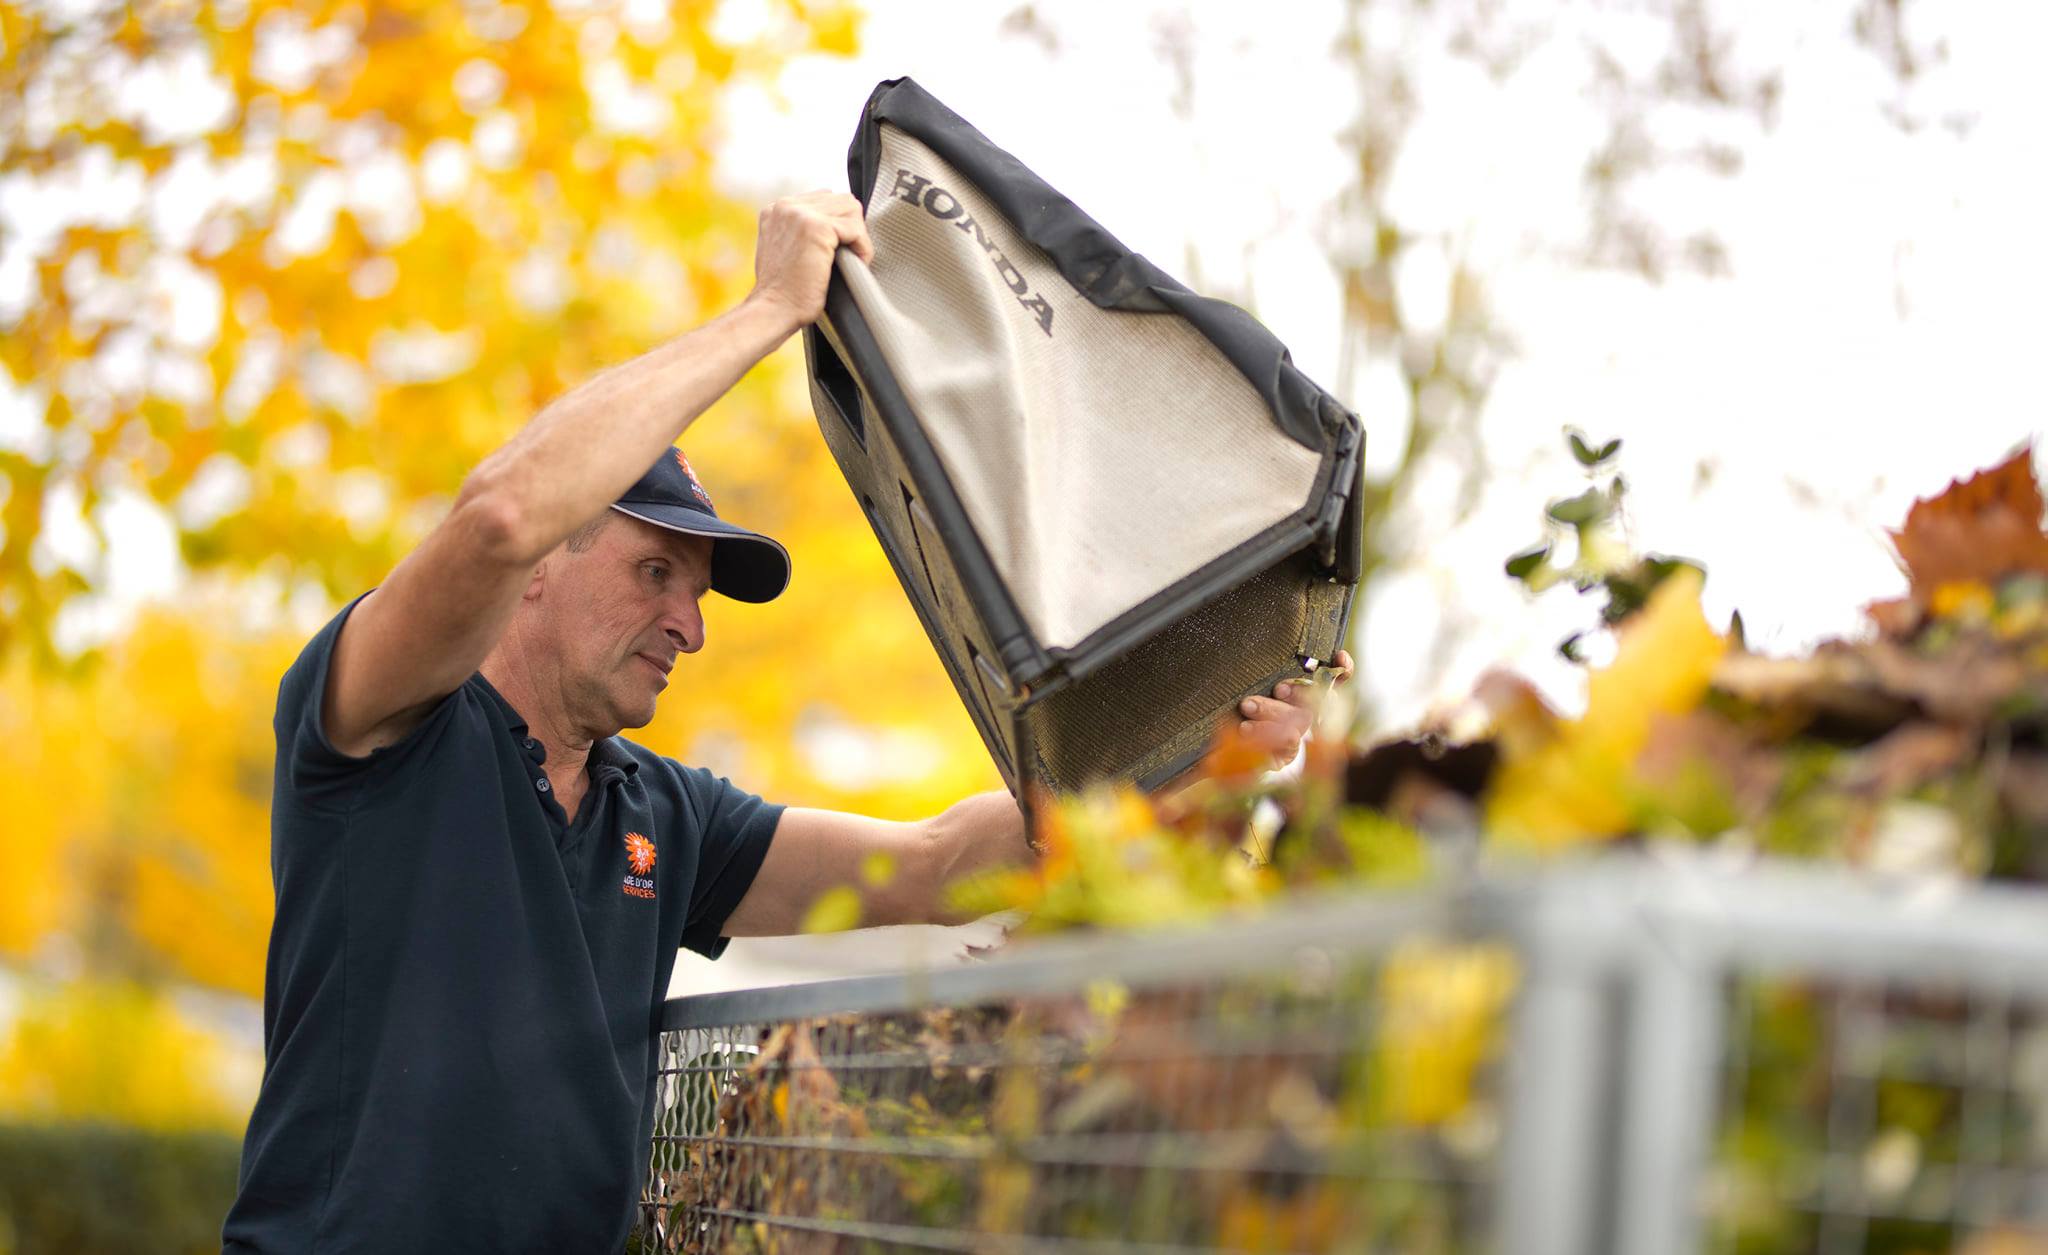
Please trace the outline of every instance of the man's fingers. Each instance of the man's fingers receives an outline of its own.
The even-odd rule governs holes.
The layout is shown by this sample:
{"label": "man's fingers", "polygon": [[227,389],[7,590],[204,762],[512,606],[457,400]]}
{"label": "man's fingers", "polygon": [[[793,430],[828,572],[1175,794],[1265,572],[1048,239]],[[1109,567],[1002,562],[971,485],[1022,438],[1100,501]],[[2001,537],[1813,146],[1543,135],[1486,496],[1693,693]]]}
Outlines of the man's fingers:
{"label": "man's fingers", "polygon": [[1353,674],[1354,664],[1352,657],[1346,650],[1339,649],[1331,661],[1335,674],[1334,683],[1343,683],[1349,680]]}
{"label": "man's fingers", "polygon": [[755,262],[757,293],[794,313],[797,324],[812,322],[820,316],[837,248],[848,247],[866,263],[874,257],[860,202],[848,193],[820,190],[775,200],[762,211]]}
{"label": "man's fingers", "polygon": [[820,191],[801,198],[815,207],[828,221],[835,231],[837,244],[851,248],[863,262],[873,262],[873,245],[867,231],[863,207],[860,201],[849,193]]}
{"label": "man's fingers", "polygon": [[1239,736],[1245,744],[1273,757],[1278,764],[1291,759],[1299,747],[1306,729],[1277,721],[1248,719],[1240,722],[1238,729]]}
{"label": "man's fingers", "polygon": [[835,224],[838,228],[840,244],[851,248],[863,263],[872,263],[874,254],[872,242],[867,231],[864,219],[857,215],[850,221],[835,218]]}
{"label": "man's fingers", "polygon": [[1268,721],[1286,721],[1307,724],[1304,716],[1308,700],[1308,686],[1288,684],[1276,689],[1277,697],[1249,696],[1240,701],[1239,712],[1247,720]]}
{"label": "man's fingers", "polygon": [[1307,710],[1313,701],[1314,685],[1312,681],[1305,679],[1283,681],[1275,687],[1275,699],[1292,709]]}

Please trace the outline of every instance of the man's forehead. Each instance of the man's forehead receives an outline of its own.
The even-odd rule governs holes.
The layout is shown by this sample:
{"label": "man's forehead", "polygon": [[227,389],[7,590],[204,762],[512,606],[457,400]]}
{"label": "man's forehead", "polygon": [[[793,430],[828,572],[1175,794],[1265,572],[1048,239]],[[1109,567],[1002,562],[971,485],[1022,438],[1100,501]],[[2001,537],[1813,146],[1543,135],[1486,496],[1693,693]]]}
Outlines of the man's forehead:
{"label": "man's forehead", "polygon": [[615,511],[617,517],[610,529],[624,545],[644,551],[663,554],[677,560],[708,567],[712,556],[713,539],[657,526],[630,515]]}

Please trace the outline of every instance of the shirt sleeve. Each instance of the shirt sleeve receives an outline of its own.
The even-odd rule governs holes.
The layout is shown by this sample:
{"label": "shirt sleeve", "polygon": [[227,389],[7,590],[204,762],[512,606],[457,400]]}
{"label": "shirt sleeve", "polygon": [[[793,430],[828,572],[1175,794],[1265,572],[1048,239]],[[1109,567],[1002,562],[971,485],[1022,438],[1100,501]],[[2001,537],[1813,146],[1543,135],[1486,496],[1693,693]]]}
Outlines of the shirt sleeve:
{"label": "shirt sleeve", "polygon": [[453,692],[401,740],[360,757],[348,755],[333,745],[324,730],[323,702],[334,649],[348,616],[368,593],[354,598],[308,642],[280,682],[274,722],[281,781],[303,802],[316,807],[338,805],[372,769],[405,756],[445,720],[456,694]]}
{"label": "shirt sleeve", "polygon": [[722,935],[725,924],[754,881],[785,807],[762,799],[703,768],[676,768],[702,822],[698,862],[681,944],[713,960],[723,952],[730,940]]}

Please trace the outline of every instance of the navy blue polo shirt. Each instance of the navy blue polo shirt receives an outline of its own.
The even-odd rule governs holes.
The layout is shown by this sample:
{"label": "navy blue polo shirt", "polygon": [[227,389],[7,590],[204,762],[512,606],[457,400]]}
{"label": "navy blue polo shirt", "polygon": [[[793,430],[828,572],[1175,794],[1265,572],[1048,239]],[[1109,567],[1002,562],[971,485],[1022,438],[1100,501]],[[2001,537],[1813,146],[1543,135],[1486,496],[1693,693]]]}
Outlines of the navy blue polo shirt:
{"label": "navy blue polo shirt", "polygon": [[480,674],[470,677],[403,740],[359,760],[342,755],[324,736],[320,711],[331,651],[353,603],[311,640],[279,686],[271,862],[276,904],[265,984],[266,1072],[243,1147],[239,1193],[223,1228],[228,1252],[616,1252],[624,1245],[648,1159],[659,1010],[680,944],[714,958],[723,950],[722,927],[758,871],[783,808],[615,736],[591,747],[589,789],[573,822],[554,799],[524,720]]}

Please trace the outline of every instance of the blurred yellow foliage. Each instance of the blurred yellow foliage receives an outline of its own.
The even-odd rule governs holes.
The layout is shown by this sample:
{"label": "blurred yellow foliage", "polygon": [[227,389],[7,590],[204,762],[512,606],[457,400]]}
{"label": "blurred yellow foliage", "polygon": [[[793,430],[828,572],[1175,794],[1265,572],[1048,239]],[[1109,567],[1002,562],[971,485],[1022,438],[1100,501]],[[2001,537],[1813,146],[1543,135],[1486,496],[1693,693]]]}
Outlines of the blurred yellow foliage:
{"label": "blurred yellow foliage", "polygon": [[0,676],[0,708],[30,722],[34,733],[13,740],[21,752],[0,758],[0,786],[13,800],[5,858],[24,873],[0,879],[0,915],[10,922],[0,944],[20,954],[60,927],[76,934],[96,968],[179,978],[252,995],[260,994],[271,909],[267,824],[272,759],[270,717],[278,677],[300,645],[293,634],[246,635],[232,629],[231,607],[221,603],[186,614],[150,613],[74,680],[54,683],[17,660]]}
{"label": "blurred yellow foliage", "polygon": [[[40,225],[8,243],[31,263],[25,302],[0,311],[0,365],[41,428],[0,450],[0,626],[44,647],[56,610],[104,576],[97,561],[32,560],[47,506],[81,498],[89,526],[105,493],[127,486],[168,508],[189,562],[319,581],[336,598],[367,588],[430,526],[469,468],[543,404],[575,382],[716,314],[748,290],[755,209],[720,190],[715,175],[721,97],[739,84],[767,84],[792,55],[854,48],[859,11],[841,0],[771,0],[752,21],[721,21],[713,0],[659,6],[260,0],[191,4],[156,2],[76,8],[0,5],[1,174],[41,208]],[[734,396],[743,460],[700,459],[719,485],[810,473],[810,464],[784,458],[801,416],[768,374]],[[837,169],[789,172],[804,183],[837,182]]]}
{"label": "blurred yellow foliage", "polygon": [[1027,911],[1030,930],[1052,930],[1080,925],[1135,928],[1193,922],[1235,907],[1251,907],[1276,892],[1283,882],[1271,868],[1252,864],[1232,847],[1206,835],[1191,835],[1166,825],[1147,796],[1130,787],[1101,787],[1042,806],[1037,813],[1039,858],[1029,867],[1005,869],[960,881],[949,888],[949,900],[956,910],[976,915],[1003,910]]}
{"label": "blurred yellow foliage", "polygon": [[1707,624],[1700,603],[1702,576],[1695,568],[1680,568],[1659,584],[1641,611],[1622,624],[1616,659],[1589,677],[1587,709],[1578,719],[1561,722],[1550,736],[1513,742],[1490,786],[1485,814],[1490,838],[1501,845],[1551,851],[1574,843],[1617,835],[1630,827],[1633,766],[1647,741],[1654,718],[1692,711],[1706,694],[1714,668],[1728,643]]}
{"label": "blurred yellow foliage", "polygon": [[1498,946],[1450,945],[1411,939],[1389,953],[1380,971],[1379,1016],[1374,1048],[1375,1088],[1383,1118],[1400,1125],[1429,1126],[1452,1121],[1467,1111],[1478,1070],[1492,1058],[1504,1034],[1506,1006],[1518,979],[1513,952]]}
{"label": "blurred yellow foliage", "polygon": [[213,1035],[187,1020],[165,996],[132,982],[78,982],[31,996],[0,1045],[0,1119],[17,1122],[115,1121],[155,1129],[212,1129],[240,1133],[245,1122],[256,1076],[238,1076],[232,1056]]}
{"label": "blurred yellow foliage", "polygon": [[1318,1181],[1297,1195],[1270,1198],[1248,1182],[1231,1181],[1228,1194],[1218,1210],[1216,1241],[1221,1248],[1245,1252],[1284,1252],[1342,1249],[1337,1243],[1357,1226],[1361,1203],[1341,1188]]}

